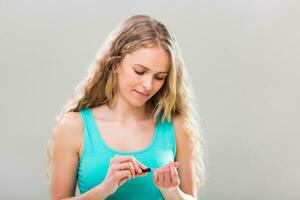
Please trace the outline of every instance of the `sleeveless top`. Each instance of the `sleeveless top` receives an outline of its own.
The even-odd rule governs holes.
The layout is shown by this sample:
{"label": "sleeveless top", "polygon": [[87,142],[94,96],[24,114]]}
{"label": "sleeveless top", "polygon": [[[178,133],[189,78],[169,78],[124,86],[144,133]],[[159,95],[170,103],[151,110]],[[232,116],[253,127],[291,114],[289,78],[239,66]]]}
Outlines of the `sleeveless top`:
{"label": "sleeveless top", "polygon": [[[81,194],[86,192],[101,183],[104,179],[108,170],[110,159],[116,155],[116,154],[126,156],[132,156],[147,167],[152,168],[162,167],[175,159],[176,151],[176,143],[172,121],[168,122],[166,119],[162,122],[157,120],[153,137],[151,143],[143,149],[137,151],[125,152],[113,149],[106,144],[101,135],[101,124],[99,130],[91,109],[87,108],[80,111],[84,127],[83,146],[82,154],[79,162],[77,174],[79,190]],[[160,191],[153,182],[153,172],[148,172],[147,175],[128,180],[113,193],[106,198],[109,200],[117,200],[121,199],[132,200],[141,200],[145,199],[158,200],[164,199]]]}

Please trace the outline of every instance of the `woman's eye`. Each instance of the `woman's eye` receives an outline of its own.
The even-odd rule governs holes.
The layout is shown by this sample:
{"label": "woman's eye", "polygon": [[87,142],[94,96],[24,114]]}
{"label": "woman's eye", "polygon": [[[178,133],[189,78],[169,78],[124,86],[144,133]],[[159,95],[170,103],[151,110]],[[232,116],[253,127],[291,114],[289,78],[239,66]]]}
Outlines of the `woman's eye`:
{"label": "woman's eye", "polygon": [[140,75],[144,74],[143,70],[142,72],[138,71],[135,71],[136,73]]}
{"label": "woman's eye", "polygon": [[157,80],[161,80],[165,79],[165,77],[156,77]]}
{"label": "woman's eye", "polygon": [[[135,72],[136,73],[140,75],[142,75],[146,72],[144,71],[138,71],[134,70]],[[164,75],[163,77],[155,77],[156,80],[164,80],[165,79]]]}

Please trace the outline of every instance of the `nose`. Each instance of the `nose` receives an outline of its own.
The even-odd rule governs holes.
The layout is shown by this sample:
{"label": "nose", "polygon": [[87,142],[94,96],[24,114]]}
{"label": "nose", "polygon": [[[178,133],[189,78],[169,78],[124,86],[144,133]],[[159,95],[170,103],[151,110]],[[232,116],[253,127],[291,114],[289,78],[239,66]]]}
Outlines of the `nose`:
{"label": "nose", "polygon": [[151,91],[151,90],[153,86],[152,87],[153,81],[152,76],[145,76],[143,81],[143,85],[144,87],[148,92]]}

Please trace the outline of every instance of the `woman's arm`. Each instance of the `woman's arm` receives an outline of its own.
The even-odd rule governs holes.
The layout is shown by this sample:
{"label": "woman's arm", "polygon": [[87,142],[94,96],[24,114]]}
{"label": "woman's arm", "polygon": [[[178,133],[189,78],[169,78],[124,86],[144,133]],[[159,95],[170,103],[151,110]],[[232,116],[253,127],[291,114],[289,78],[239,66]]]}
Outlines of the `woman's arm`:
{"label": "woman's arm", "polygon": [[53,157],[52,162],[53,166],[52,171],[52,179],[50,188],[52,200],[84,200],[103,199],[107,196],[104,191],[105,191],[104,186],[100,184],[95,187],[87,192],[79,196],[74,197],[76,188],[77,178],[77,171],[79,156],[79,151],[81,142],[83,135],[83,126],[80,114],[75,112],[71,112],[66,114],[62,120],[54,127],[53,140]]}
{"label": "woman's arm", "polygon": [[101,184],[98,185],[92,189],[81,195],[73,197],[66,198],[60,199],[63,200],[104,200],[108,195],[105,194],[105,189],[103,185]]}
{"label": "woman's arm", "polygon": [[173,118],[173,123],[175,134],[177,147],[175,161],[179,162],[178,175],[180,180],[180,184],[178,188],[174,190],[171,198],[168,199],[187,199],[185,200],[197,199],[196,173],[192,159],[192,155],[191,150],[192,142],[185,132],[184,131],[182,127],[183,123],[183,118],[179,115],[175,115]]}

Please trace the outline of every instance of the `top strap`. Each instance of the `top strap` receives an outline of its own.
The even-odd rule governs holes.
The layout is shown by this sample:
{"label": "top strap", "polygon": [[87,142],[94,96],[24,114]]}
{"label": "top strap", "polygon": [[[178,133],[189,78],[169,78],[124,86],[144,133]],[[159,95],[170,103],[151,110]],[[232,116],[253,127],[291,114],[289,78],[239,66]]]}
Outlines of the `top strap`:
{"label": "top strap", "polygon": [[97,128],[94,123],[92,116],[92,111],[89,109],[88,108],[81,110],[80,113],[82,117],[84,127],[84,131],[83,148],[83,154],[87,152],[94,152],[95,144],[94,146],[95,141],[98,141],[97,135]]}

